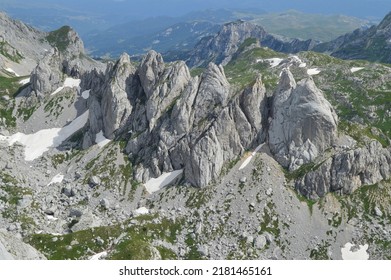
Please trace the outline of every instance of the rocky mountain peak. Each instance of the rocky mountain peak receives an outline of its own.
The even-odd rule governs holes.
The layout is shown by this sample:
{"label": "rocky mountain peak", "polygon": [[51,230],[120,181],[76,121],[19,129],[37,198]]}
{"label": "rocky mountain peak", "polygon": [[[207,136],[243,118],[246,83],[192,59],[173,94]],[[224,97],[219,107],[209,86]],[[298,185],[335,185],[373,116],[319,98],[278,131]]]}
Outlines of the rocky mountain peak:
{"label": "rocky mountain peak", "polygon": [[80,54],[84,54],[84,44],[75,30],[68,26],[63,26],[57,30],[49,32],[46,38],[49,43],[54,47],[68,56],[77,56]]}
{"label": "rocky mountain peak", "polygon": [[290,68],[284,68],[281,73],[280,79],[278,85],[278,91],[285,91],[296,87],[296,82],[293,76],[293,75],[289,69]]}
{"label": "rocky mountain peak", "polygon": [[227,37],[227,36],[233,40],[237,40],[241,37],[251,38],[249,37],[257,38],[261,33],[265,36],[266,32],[261,26],[248,22],[242,20],[238,20],[236,21],[224,24],[220,32],[219,33],[220,37]]}
{"label": "rocky mountain peak", "polygon": [[147,54],[142,60],[139,69],[139,74],[141,82],[148,99],[152,94],[155,86],[159,76],[163,73],[165,67],[164,62],[162,56],[155,51],[151,50]]}
{"label": "rocky mountain peak", "polygon": [[210,92],[214,92],[212,99],[213,99],[215,105],[222,105],[224,106],[228,98],[230,86],[225,75],[224,69],[221,65],[217,65],[213,63],[209,63],[209,64],[202,76],[202,85],[213,88]]}
{"label": "rocky mountain peak", "polygon": [[118,63],[119,64],[130,64],[131,62],[130,56],[128,54],[124,52],[124,54],[123,52],[119,58]]}
{"label": "rocky mountain peak", "polygon": [[293,76],[293,75],[288,68],[284,68],[281,73],[280,79],[273,99],[273,111],[275,110],[282,105],[283,101],[284,103],[290,95],[292,90],[297,87],[296,86],[296,82]]}
{"label": "rocky mountain peak", "polygon": [[198,66],[204,64],[213,57],[213,63],[225,65],[231,60],[232,56],[246,39],[251,38],[256,38],[260,39],[265,37],[267,33],[262,27],[249,22],[239,21],[224,24],[221,29],[215,36],[203,39],[198,43],[191,58],[189,59],[188,64],[191,66]]}
{"label": "rocky mountain peak", "polygon": [[304,79],[296,84],[289,70],[285,70],[281,76],[279,86],[273,97],[273,113],[269,131],[269,144],[272,151],[275,155],[280,164],[292,170],[299,168],[303,164],[311,162],[321,153],[329,147],[335,142],[338,121],[336,113],[328,101],[324,98],[323,94],[316,86],[311,78]]}
{"label": "rocky mountain peak", "polygon": [[115,65],[114,66],[112,75],[117,79],[123,80],[129,77],[129,75],[134,74],[136,70],[134,66],[132,65],[130,57],[127,53],[123,53],[117,61]]}

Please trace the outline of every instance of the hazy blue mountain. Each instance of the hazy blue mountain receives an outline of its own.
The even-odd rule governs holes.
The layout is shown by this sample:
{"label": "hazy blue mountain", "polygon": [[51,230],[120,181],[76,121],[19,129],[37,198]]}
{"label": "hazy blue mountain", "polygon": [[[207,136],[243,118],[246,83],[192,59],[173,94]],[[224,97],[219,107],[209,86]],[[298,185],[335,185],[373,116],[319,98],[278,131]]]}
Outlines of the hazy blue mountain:
{"label": "hazy blue mountain", "polygon": [[[211,22],[203,21],[197,21],[176,23],[172,25],[166,26],[164,25],[172,22],[174,18],[167,18],[167,20],[161,20],[164,18],[155,18],[152,22],[144,21],[133,22],[141,28],[127,29],[125,25],[121,33],[112,28],[107,31],[99,32],[86,36],[86,45],[91,55],[96,56],[103,56],[118,57],[121,53],[126,52],[133,55],[140,55],[151,49],[161,52],[176,51],[182,52],[191,50],[200,39],[206,36],[214,34],[219,30],[220,25]],[[141,25],[145,22],[144,26]]]}
{"label": "hazy blue mountain", "polygon": [[344,59],[359,59],[387,63],[391,63],[391,48],[390,44],[391,30],[391,13],[389,13],[379,24],[368,29],[359,29],[341,36],[334,40],[320,45],[315,48],[316,51],[332,53],[330,54],[333,56]]}
{"label": "hazy blue mountain", "polygon": [[364,18],[377,19],[383,18],[387,10],[391,10],[391,2],[387,0],[347,0],[343,1],[335,0],[324,1],[302,0],[281,0],[277,1],[271,0],[244,0],[240,1],[220,0],[211,1],[207,0],[180,1],[176,0],[167,0],[163,1],[151,0],[138,1],[134,0],[87,0],[79,1],[73,0],[65,1],[55,0],[51,1],[47,0],[28,1],[16,0],[2,0],[0,4],[0,8],[15,18],[19,19],[41,28],[52,29],[67,24],[75,27],[79,33],[94,29],[105,29],[111,26],[135,20],[159,16],[179,17],[185,14],[208,9],[230,9],[238,11],[250,11],[258,13],[262,11],[269,12],[279,12],[291,9],[299,10],[306,13],[333,14],[342,14]]}
{"label": "hazy blue mountain", "polygon": [[[333,15],[307,14],[292,10],[281,13],[265,13],[261,11],[231,10],[222,9],[218,10],[208,10],[193,12],[181,17],[156,17],[139,20],[133,20],[123,24],[116,25],[106,30],[99,30],[85,34],[84,38],[87,48],[93,56],[109,55],[116,58],[123,52],[127,52],[133,55],[143,54],[150,49],[154,49],[165,54],[168,59],[187,59],[185,53],[194,46],[203,36],[215,34],[219,29],[217,25],[221,25],[238,20],[243,20],[252,22],[262,26],[269,32],[291,38],[313,39],[321,41],[328,41],[334,39],[343,34],[368,25],[370,21],[347,16]],[[166,29],[177,31],[164,36]],[[193,24],[197,24],[195,30]]]}

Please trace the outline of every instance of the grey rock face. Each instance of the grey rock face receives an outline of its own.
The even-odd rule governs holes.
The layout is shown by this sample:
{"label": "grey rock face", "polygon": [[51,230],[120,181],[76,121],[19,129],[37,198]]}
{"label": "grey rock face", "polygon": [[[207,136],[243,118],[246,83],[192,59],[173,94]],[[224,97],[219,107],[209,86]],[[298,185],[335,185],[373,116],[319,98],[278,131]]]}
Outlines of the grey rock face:
{"label": "grey rock face", "polygon": [[238,49],[241,43],[243,43],[246,38],[264,38],[267,34],[263,28],[247,22],[238,21],[236,22],[227,24],[222,27],[218,34],[213,37],[207,37],[201,40],[195,48],[194,52],[188,62],[191,67],[201,65],[215,57],[214,62],[218,64],[222,63],[223,65],[227,64],[232,56]]}
{"label": "grey rock face", "polygon": [[161,55],[153,51],[150,51],[143,60],[140,65],[138,73],[141,83],[142,88],[144,91],[147,99],[146,106],[146,115],[149,122],[149,129],[151,130],[155,125],[157,119],[161,116],[165,109],[169,107],[179,96],[187,85],[190,79],[190,73],[184,62],[176,62],[166,68]]}
{"label": "grey rock face", "polygon": [[192,78],[186,65],[182,61],[165,65],[160,55],[151,50],[145,57],[137,69],[132,68],[128,55],[123,55],[115,66],[109,66],[105,73],[94,71],[83,75],[81,87],[91,89],[88,104],[90,112],[89,123],[84,139],[83,147],[93,145],[95,134],[102,130],[108,139],[119,133],[126,132],[129,138],[126,150],[132,160],[135,155],[135,178],[144,182],[165,172],[181,169],[187,182],[197,186],[204,186],[218,177],[224,164],[240,155],[246,149],[251,147],[259,142],[263,133],[262,123],[266,115],[266,92],[260,76],[252,86],[234,98],[222,67],[211,63],[201,76]]}
{"label": "grey rock face", "polygon": [[[211,181],[218,177],[222,167],[225,162],[232,160],[257,141],[262,133],[262,128],[260,125],[263,111],[265,110],[264,105],[265,92],[260,79],[255,87],[247,90],[238,97],[228,102],[229,93],[224,85],[228,84],[223,71],[211,63],[208,69],[201,78],[199,86],[191,86],[192,89],[197,88],[198,92],[191,90],[196,96],[188,99],[194,100],[193,112],[188,110],[187,106],[181,107],[182,103],[178,101],[178,107],[174,107],[173,113],[178,112],[179,116],[190,115],[190,121],[183,122],[191,124],[187,127],[192,127],[188,135],[175,152],[179,153],[174,156],[184,159],[185,178],[190,183],[197,186],[205,186]],[[246,116],[240,104],[240,98],[244,105],[250,98],[258,101],[253,104],[254,108],[251,114],[247,111],[251,121]],[[180,113],[181,109],[182,107],[185,112]]]}
{"label": "grey rock face", "polygon": [[0,260],[12,260],[14,259],[12,255],[7,251],[4,245],[0,242]]}
{"label": "grey rock face", "polygon": [[[232,100],[230,86],[225,76],[223,68],[211,63],[200,77],[190,78],[187,67],[181,62],[170,66],[159,75],[167,78],[167,85],[172,84],[171,79],[181,86],[165,86],[155,89],[141,84],[142,90],[136,91],[134,98],[146,98],[145,105],[136,100],[132,101],[135,105],[134,109],[131,115],[132,131],[136,136],[130,137],[126,150],[132,156],[137,154],[138,162],[135,174],[137,180],[145,181],[152,177],[156,177],[165,172],[184,168],[184,176],[186,181],[195,186],[205,186],[211,181],[218,177],[224,164],[240,155],[245,149],[252,146],[262,137],[262,120],[266,106],[265,97],[265,91],[260,77],[254,85]],[[139,71],[140,81],[151,81],[156,84],[156,74],[146,66],[161,61],[155,53],[147,55],[151,61],[144,59]],[[160,104],[161,108],[152,110],[153,114],[148,113],[155,104]],[[148,96],[143,95],[147,89],[151,92]]]}
{"label": "grey rock face", "polygon": [[115,131],[127,124],[129,116],[132,110],[132,107],[128,98],[127,88],[129,85],[129,81],[135,73],[135,69],[131,63],[128,55],[123,53],[110,75],[112,77],[108,83],[108,85],[103,94],[101,106],[102,113],[105,117],[103,119],[103,127],[104,135],[108,138],[113,138]]}
{"label": "grey rock face", "polygon": [[363,147],[348,151],[340,152],[320,165],[318,169],[310,172],[301,179],[296,182],[296,188],[307,197],[316,198],[324,196],[327,192],[338,192],[343,194],[347,194],[351,193],[359,187],[366,185],[372,185],[390,178],[391,170],[391,154],[389,149],[385,148],[377,141],[373,141]]}
{"label": "grey rock face", "polygon": [[253,86],[246,89],[243,93],[240,98],[240,106],[242,109],[252,128],[252,131],[256,132],[260,130],[266,120],[269,113],[268,110],[267,101],[266,90],[262,82],[261,76],[258,76]]}
{"label": "grey rock face", "polygon": [[[38,61],[37,65],[32,71],[30,80],[31,84],[27,91],[27,95],[33,93],[37,96],[40,96],[50,94],[63,85],[65,75],[74,78],[79,78],[86,72],[94,68],[99,69],[104,69],[104,65],[91,59],[86,57],[84,50],[83,42],[75,31],[68,27],[64,27],[60,29],[66,31],[60,33],[63,37],[65,32],[65,37],[58,38],[55,40],[61,40],[61,48],[52,42],[52,46],[48,46],[44,54]],[[59,31],[52,31],[54,32],[47,33],[45,37],[40,40],[47,43],[52,35]]]}
{"label": "grey rock face", "polygon": [[61,60],[59,52],[55,49],[53,49],[49,52],[45,56],[38,64],[31,74],[30,83],[31,81],[31,90],[35,92],[38,95],[42,95],[46,93],[50,93],[54,92],[57,88],[61,86],[62,80],[61,64],[60,61]]}
{"label": "grey rock face", "polygon": [[16,62],[8,58],[12,57],[20,59],[20,66],[13,64],[14,70],[20,75],[28,75],[36,65],[39,60],[43,57],[46,51],[52,47],[43,39],[46,37],[47,33],[35,29],[17,20],[12,19],[2,12],[0,12],[0,42],[3,42],[6,47],[6,53],[8,53],[7,57],[0,54],[0,61],[11,63]]}
{"label": "grey rock face", "polygon": [[2,231],[0,231],[0,260],[10,260],[14,259],[33,260],[41,260],[46,259],[44,256],[31,246],[25,243],[13,235]]}
{"label": "grey rock face", "polygon": [[279,86],[273,97],[272,116],[268,135],[269,145],[278,162],[282,165],[290,170],[295,170],[303,164],[311,162],[335,142],[337,129],[337,115],[328,101],[324,98],[322,93],[316,86],[311,78],[300,81],[297,85],[288,69],[283,71]]}

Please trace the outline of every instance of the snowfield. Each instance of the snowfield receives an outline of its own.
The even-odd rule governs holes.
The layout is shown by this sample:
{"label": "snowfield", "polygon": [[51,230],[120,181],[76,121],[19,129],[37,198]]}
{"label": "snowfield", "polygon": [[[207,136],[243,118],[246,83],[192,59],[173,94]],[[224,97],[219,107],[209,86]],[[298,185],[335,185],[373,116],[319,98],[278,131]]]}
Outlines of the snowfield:
{"label": "snowfield", "polygon": [[354,245],[354,244],[347,242],[343,248],[341,248],[342,258],[344,260],[367,260],[369,259],[369,255],[367,252],[369,246],[367,245],[369,244],[361,245],[360,245],[358,250],[351,250]]}
{"label": "snowfield", "polygon": [[151,194],[158,191],[168,185],[172,182],[179,176],[183,173],[183,169],[179,170],[167,173],[163,173],[162,175],[157,178],[153,178],[148,181],[144,184],[148,192]]}
{"label": "snowfield", "polygon": [[13,74],[17,77],[19,77],[21,76],[17,74],[13,69],[9,68],[5,68],[6,71]]}
{"label": "snowfield", "polygon": [[308,65],[302,61],[298,56],[294,55],[289,57],[292,58],[295,60],[296,60],[297,63],[299,63],[299,68],[304,68]]}
{"label": "snowfield", "polygon": [[310,76],[319,74],[321,71],[317,68],[312,68],[307,70],[307,74],[310,75]]}
{"label": "snowfield", "polygon": [[102,148],[106,145],[111,142],[111,140],[104,137],[102,129],[97,135],[96,133],[95,141],[97,145],[101,148]]}
{"label": "snowfield", "polygon": [[278,58],[271,58],[269,59],[258,59],[257,58],[256,63],[265,62],[265,61],[269,63],[271,68],[273,68],[279,65],[283,60],[284,59]]}
{"label": "snowfield", "polygon": [[20,81],[19,80],[19,84],[24,85],[28,84],[30,81],[30,77],[25,79],[24,79]]}
{"label": "snowfield", "polygon": [[365,68],[363,67],[353,67],[350,69],[351,73],[354,73],[363,69]]}
{"label": "snowfield", "polygon": [[87,91],[83,91],[81,95],[83,99],[88,99],[90,95],[90,91],[92,90],[85,90]]}
{"label": "snowfield", "polygon": [[245,168],[251,161],[252,159],[261,148],[263,147],[264,143],[260,145],[254,150],[254,151],[242,164],[239,168],[239,170],[241,170]]}
{"label": "snowfield", "polygon": [[133,212],[137,215],[144,215],[149,214],[149,209],[148,209],[145,207],[141,207],[139,208]]}
{"label": "snowfield", "polygon": [[56,175],[56,177],[55,175],[47,186],[50,186],[51,184],[60,183],[63,181],[64,177],[64,175],[63,175],[60,173]]}
{"label": "snowfield", "polygon": [[54,218],[56,217],[50,215],[46,215],[46,218],[50,221],[57,221],[58,219],[59,218]]}
{"label": "snowfield", "polygon": [[64,82],[63,86],[60,87],[54,91],[51,95],[54,95],[58,93],[63,90],[63,89],[68,87],[69,88],[73,88],[75,87],[79,89],[77,90],[80,90],[80,86],[81,80],[79,79],[70,78],[66,78],[66,80]]}
{"label": "snowfield", "polygon": [[275,67],[279,65],[283,60],[284,59],[278,58],[270,58],[272,59],[267,59],[264,61],[268,61],[270,63],[270,67],[274,68]]}
{"label": "snowfield", "polygon": [[37,133],[27,135],[19,132],[11,136],[0,136],[0,141],[7,141],[10,146],[17,142],[23,145],[25,149],[25,161],[32,161],[40,157],[40,156],[51,148],[58,147],[64,141],[77,131],[84,127],[88,120],[89,112],[87,109],[87,111],[75,119],[68,125],[61,128],[57,128],[45,129],[35,132]]}
{"label": "snowfield", "polygon": [[89,260],[101,260],[106,258],[108,254],[105,250],[104,252],[99,253],[92,256]]}

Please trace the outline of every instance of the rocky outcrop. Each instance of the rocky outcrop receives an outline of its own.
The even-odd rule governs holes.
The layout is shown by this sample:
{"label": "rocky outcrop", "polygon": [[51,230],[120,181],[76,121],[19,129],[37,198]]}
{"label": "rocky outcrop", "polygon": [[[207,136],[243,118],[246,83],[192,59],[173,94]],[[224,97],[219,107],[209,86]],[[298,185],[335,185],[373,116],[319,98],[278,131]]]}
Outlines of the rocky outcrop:
{"label": "rocky outcrop", "polygon": [[35,94],[37,96],[43,96],[51,93],[62,85],[66,76],[75,78],[79,78],[85,73],[91,71],[91,69],[98,69],[103,70],[105,66],[104,65],[89,58],[85,54],[83,42],[75,31],[69,27],[63,27],[58,30],[49,32],[43,40],[49,42],[51,46],[49,48],[42,59],[38,61],[37,65],[32,72],[30,80],[31,84],[27,91],[27,95]]}
{"label": "rocky outcrop", "polygon": [[16,259],[23,260],[40,260],[47,259],[43,255],[31,246],[25,243],[21,240],[15,236],[4,231],[0,230],[0,260],[18,260]]}
{"label": "rocky outcrop", "polygon": [[187,61],[187,64],[191,67],[205,66],[210,62],[225,65],[231,60],[233,55],[237,52],[240,46],[244,43],[246,39],[253,38],[258,40],[262,46],[268,47],[277,51],[289,53],[295,53],[301,51],[309,50],[315,46],[315,42],[312,40],[303,41],[296,39],[289,39],[268,34],[262,27],[249,22],[240,20],[238,21],[225,24],[215,36],[209,36],[202,39],[200,41],[195,47],[190,57]]}
{"label": "rocky outcrop", "polygon": [[187,85],[190,79],[190,73],[184,62],[177,62],[173,63],[168,67],[166,69],[162,56],[154,51],[150,51],[142,61],[138,73],[141,83],[142,89],[144,90],[147,101],[146,104],[146,114],[149,125],[149,129],[152,130],[155,125],[157,120],[168,107],[173,105],[175,101],[179,96]]}
{"label": "rocky outcrop", "polygon": [[[160,125],[156,126],[150,131],[143,131],[141,135],[130,140],[126,150],[132,155],[137,155],[139,160],[138,168],[136,172],[136,178],[143,181],[151,177],[155,177],[164,172],[180,169],[184,169],[184,180],[192,185],[202,187],[217,179],[224,164],[240,155],[246,149],[252,146],[262,136],[262,116],[265,93],[260,77],[253,87],[248,89],[239,96],[233,99],[228,81],[226,79],[223,68],[211,63],[202,76],[190,79],[182,93],[177,99],[171,110],[164,112],[159,121]],[[245,104],[252,102],[252,110],[244,112],[240,103]],[[158,143],[156,148],[152,149],[154,143]]]}
{"label": "rocky outcrop", "polygon": [[165,172],[182,169],[185,181],[193,185],[202,187],[217,179],[224,165],[258,143],[264,136],[263,123],[267,116],[266,92],[260,77],[248,88],[238,95],[233,94],[222,67],[211,63],[201,76],[191,77],[187,66],[182,62],[164,64],[162,56],[151,50],[144,58],[137,69],[133,68],[127,55],[123,55],[115,65],[109,67],[105,73],[94,71],[83,76],[81,85],[82,89],[90,89],[90,97],[88,103],[90,114],[89,124],[84,137],[84,147],[94,144],[94,137],[102,130],[107,138],[113,138],[118,134],[129,139],[126,148],[129,158],[133,161],[136,179],[144,182]]}
{"label": "rocky outcrop", "polygon": [[63,74],[61,70],[60,55],[56,49],[52,49],[49,53],[46,54],[42,60],[38,62],[38,64],[35,68],[31,74],[30,80],[31,84],[31,90],[39,96],[43,96],[45,92],[46,93],[51,93],[53,92],[62,85]]}
{"label": "rocky outcrop", "polygon": [[129,87],[129,79],[134,75],[136,70],[131,63],[128,54],[123,54],[113,69],[109,76],[112,77],[109,81],[102,95],[102,115],[106,117],[103,118],[103,129],[104,135],[108,138],[113,138],[115,132],[122,127],[127,125],[129,116],[132,110],[132,107],[128,98],[127,88]]}
{"label": "rocky outcrop", "polygon": [[287,68],[282,73],[279,85],[273,97],[272,113],[268,136],[269,145],[272,152],[280,164],[290,170],[294,170],[298,168],[302,165],[313,161],[335,142],[337,129],[337,116],[331,105],[324,97],[322,93],[316,86],[311,78],[304,79],[297,84]]}
{"label": "rocky outcrop", "polygon": [[238,49],[241,44],[248,38],[264,38],[267,36],[267,32],[261,27],[248,22],[240,21],[236,21],[236,22],[225,24],[216,35],[204,38],[196,45],[193,53],[187,63],[192,67],[201,65],[209,61],[213,61],[217,64],[221,63],[224,65],[228,63],[232,56]]}
{"label": "rocky outcrop", "polygon": [[110,63],[105,72],[94,70],[83,75],[81,81],[81,88],[89,92],[89,97],[87,103],[89,110],[89,120],[83,140],[83,147],[86,148],[94,144],[98,133],[102,132],[105,137],[109,139],[113,139],[118,130],[125,129],[129,121],[129,117],[132,110],[132,106],[129,99],[128,92],[132,82],[136,70],[131,63],[128,54],[123,54],[115,65]]}
{"label": "rocky outcrop", "polygon": [[391,153],[389,149],[385,148],[377,141],[373,141],[362,147],[356,148],[351,150],[339,152],[324,162],[308,173],[302,178],[296,181],[295,186],[302,194],[310,198],[316,199],[323,196],[329,192],[338,192],[342,194],[349,194],[358,188],[364,185],[373,185],[391,177]]}
{"label": "rocky outcrop", "polygon": [[[186,160],[184,162],[186,180],[196,186],[205,186],[218,177],[224,164],[234,159],[243,153],[244,151],[260,141],[263,132],[262,125],[262,118],[266,111],[265,100],[266,96],[264,87],[259,77],[257,81],[252,87],[247,89],[239,96],[230,100],[223,97],[228,97],[226,87],[220,86],[228,83],[225,78],[224,72],[214,64],[210,64],[208,69],[202,77],[197,95],[194,99],[194,107],[197,111],[193,112],[192,124],[189,137],[188,135],[184,140],[185,145],[179,147],[186,147],[181,151]],[[251,112],[249,107],[243,107],[253,100]]]}

